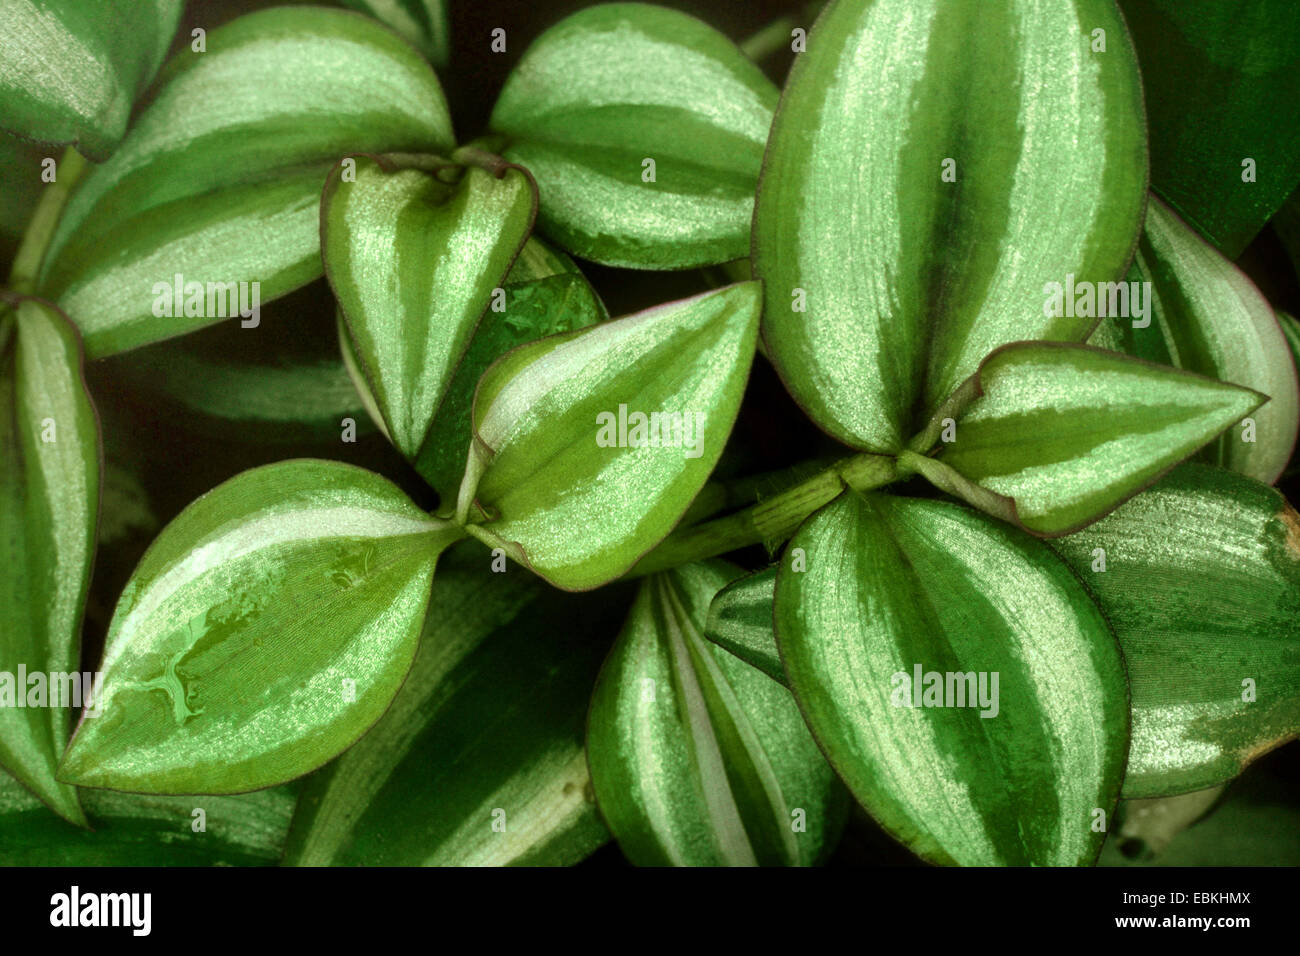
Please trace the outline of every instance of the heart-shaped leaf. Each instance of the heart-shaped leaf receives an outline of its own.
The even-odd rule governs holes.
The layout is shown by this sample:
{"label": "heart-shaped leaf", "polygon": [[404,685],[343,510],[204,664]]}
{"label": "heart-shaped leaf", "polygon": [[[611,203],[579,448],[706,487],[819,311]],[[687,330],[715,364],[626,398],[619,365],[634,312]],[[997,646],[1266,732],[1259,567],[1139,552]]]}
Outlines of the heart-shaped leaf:
{"label": "heart-shaped leaf", "polygon": [[[1115,639],[1081,584],[1048,547],[1019,530],[954,504],[848,492],[809,518],[791,541],[778,574],[775,609],[776,632],[792,691],[821,747],[860,803],[892,834],[928,861],[965,865],[1080,865],[1096,861],[1120,787],[1128,738],[1128,705],[1123,664]],[[803,548],[807,570],[792,570],[794,548]]]}
{"label": "heart-shaped leaf", "polygon": [[487,524],[470,530],[561,588],[587,590],[620,576],[672,529],[700,490],[720,456],[738,411],[754,353],[761,294],[758,283],[750,281],[519,347],[498,360],[480,380],[474,403],[474,435],[458,507],[464,517],[474,505],[488,516]]}
{"label": "heart-shaped leaf", "polygon": [[184,333],[254,308],[296,288],[321,275],[318,200],[326,174],[342,155],[357,152],[446,152],[453,142],[445,100],[433,71],[400,36],[358,13],[314,7],[282,7],[246,15],[208,34],[206,53],[181,52],[163,70],[158,91],[111,160],[87,175],[69,202],[53,238],[42,271],[42,287],[81,326],[89,355],[97,357]]}
{"label": "heart-shaped leaf", "polygon": [[82,349],[74,328],[54,307],[37,299],[0,300],[0,541],[4,572],[0,586],[0,766],[11,773],[66,819],[85,825],[75,789],[55,780],[56,765],[68,740],[73,710],[86,703],[93,682],[79,672],[81,626],[94,554],[100,490],[101,449],[98,421],[84,382]]}
{"label": "heart-shaped leaf", "polygon": [[242,473],[194,502],[166,527],[143,558],[121,597],[107,637],[98,702],[101,715],[83,720],[60,766],[60,778],[83,785],[150,793],[234,793],[273,785],[309,772],[340,753],[378,720],[397,692],[414,658],[437,555],[462,532],[422,513],[395,485],[367,471],[340,463],[302,459],[261,467]]}
{"label": "heart-shaped leaf", "polygon": [[415,459],[480,318],[530,232],[535,211],[535,192],[527,175],[514,167],[503,167],[498,176],[476,167],[468,168],[454,185],[420,168],[395,168],[367,156],[344,161],[330,175],[321,198],[321,242],[327,276],[341,306],[362,367],[393,443],[410,459]]}
{"label": "heart-shaped leaf", "polygon": [[[937,416],[935,424],[914,443],[920,448],[949,433],[936,459],[905,453],[902,460],[945,489],[988,511],[1042,535],[1065,534],[1101,517],[1257,408],[1267,398],[1251,390],[1087,346],[1052,343],[1016,343],[996,350]],[[955,419],[955,429],[937,427]]]}
{"label": "heart-shaped leaf", "polygon": [[445,68],[450,60],[450,37],[447,0],[340,0],[347,6],[374,16],[392,28],[417,47],[432,64],[440,69]]}
{"label": "heart-shaped leaf", "polygon": [[448,504],[455,502],[465,466],[466,452],[473,436],[471,418],[474,393],[480,377],[495,360],[517,346],[554,334],[586,328],[609,317],[595,290],[568,256],[551,248],[536,238],[529,238],[504,283],[501,296],[485,312],[464,355],[455,372],[414,466]]}
{"label": "heart-shaped leaf", "polygon": [[[546,588],[533,575],[493,573],[490,556],[478,547],[453,549],[439,565],[420,651],[410,674],[387,714],[360,742],[309,780],[303,794],[285,860],[293,865],[567,865],[578,862],[609,839],[592,799],[583,743],[587,708],[599,665],[618,626],[626,601],[611,601],[609,592],[575,598]],[[558,630],[554,623],[563,617],[573,625]]]}
{"label": "heart-shaped leaf", "polygon": [[1226,470],[1189,463],[1086,530],[1051,543],[1082,577],[1115,630],[1125,653],[1132,696],[1133,736],[1123,794],[1129,798],[1163,796],[1210,786],[1231,779],[1250,761],[1300,732],[1300,518],[1276,490]]}
{"label": "heart-shaped leaf", "polygon": [[57,818],[15,783],[0,775],[0,866],[78,867],[98,866],[268,866],[279,860],[296,802],[296,791],[291,785],[231,796],[169,796],[125,794],[87,789],[80,794],[94,832],[74,827]]}
{"label": "heart-shaped leaf", "polygon": [[183,0],[107,0],[88,3],[83,0],[7,0],[0,8],[0,125],[24,137],[54,144],[75,144],[83,154],[99,162],[107,158],[125,134],[133,103],[143,91],[163,61],[181,16]]}
{"label": "heart-shaped leaf", "polygon": [[[1129,301],[1128,315],[1108,319],[1122,351],[1161,364],[1170,365],[1255,389],[1271,398],[1254,415],[1247,435],[1229,432],[1202,453],[1206,459],[1267,483],[1276,481],[1290,458],[1300,423],[1300,394],[1295,365],[1272,307],[1246,275],[1190,229],[1160,200],[1152,196],[1127,292],[1118,284],[1106,311],[1115,313],[1114,305]],[[1144,314],[1137,316],[1131,307],[1135,290],[1146,304]],[[1132,283],[1150,282],[1150,294]]]}
{"label": "heart-shaped leaf", "polygon": [[1288,0],[1259,0],[1250,4],[1189,3],[1184,0],[1120,0],[1141,63],[1151,139],[1151,177],[1154,190],[1230,259],[1238,256],[1300,181],[1300,131],[1295,123],[1280,120],[1291,115],[1300,96],[1300,7]]}
{"label": "heart-shaped leaf", "polygon": [[738,657],[784,685],[786,680],[774,633],[773,608],[777,570],[776,565],[737,579],[719,592],[710,605],[705,628],[705,636]]}
{"label": "heart-shaped leaf", "polygon": [[597,803],[626,856],[638,865],[812,865],[824,857],[835,845],[847,806],[842,789],[810,736],[788,691],[762,673],[702,637],[710,600],[739,570],[719,562],[684,566],[646,579],[601,674],[592,699],[587,745]]}
{"label": "heart-shaped leaf", "polygon": [[[1146,192],[1146,146],[1138,71],[1122,22],[1111,0],[1071,0],[1047,4],[1018,0],[992,4],[978,0],[835,0],[823,14],[793,68],[769,141],[756,211],[753,250],[755,275],[765,281],[764,342],[790,393],[820,427],[853,448],[895,452],[994,347],[1019,339],[1084,340],[1095,320],[1045,315],[1045,283],[1118,280],[1126,267],[1139,229]],[[1094,51],[1093,31],[1105,31],[1105,52]]]}
{"label": "heart-shaped leaf", "polygon": [[573,14],[538,37],[509,76],[492,113],[491,129],[508,137],[506,157],[531,169],[541,188],[540,226],[548,236],[576,255],[610,265],[652,269],[682,269],[746,257],[755,188],[778,91],[729,39],[690,15],[644,3],[605,3]]}

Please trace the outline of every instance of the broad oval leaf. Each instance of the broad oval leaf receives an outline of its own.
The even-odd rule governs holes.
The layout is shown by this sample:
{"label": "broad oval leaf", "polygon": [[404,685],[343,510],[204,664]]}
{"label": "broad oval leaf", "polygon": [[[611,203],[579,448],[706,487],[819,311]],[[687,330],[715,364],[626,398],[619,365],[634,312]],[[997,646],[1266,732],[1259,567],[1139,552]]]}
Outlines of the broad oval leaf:
{"label": "broad oval leaf", "polygon": [[1141,63],[1151,139],[1151,177],[1153,189],[1229,258],[1236,259],[1300,180],[1300,128],[1288,120],[1300,95],[1300,8],[1290,0],[1257,0],[1251,3],[1189,3],[1184,0],[1119,0]]}
{"label": "broad oval leaf", "polygon": [[[1294,363],[1274,310],[1247,276],[1179,219],[1163,202],[1152,196],[1127,290],[1119,283],[1111,289],[1106,307],[1115,338],[1123,352],[1255,389],[1271,398],[1253,415],[1249,442],[1230,432],[1202,453],[1206,459],[1267,483],[1276,482],[1290,458],[1300,423],[1300,392]],[[1135,291],[1145,303],[1145,312],[1138,317],[1133,307]]]}
{"label": "broad oval leaf", "polygon": [[194,502],[163,530],[133,574],[119,602],[106,641],[97,716],[84,718],[60,766],[60,777],[81,785],[150,793],[233,793],[274,785],[309,772],[341,752],[379,719],[397,692],[414,658],[437,555],[462,532],[425,515],[393,484],[365,470],[335,462],[302,459],[245,471]]}
{"label": "broad oval leaf", "polygon": [[535,237],[528,240],[503,284],[501,295],[484,314],[450,382],[414,466],[448,505],[454,504],[465,467],[465,454],[473,435],[471,419],[474,391],[481,376],[495,360],[519,345],[559,333],[585,328],[609,317],[602,300],[571,259]]}
{"label": "broad oval leaf", "polygon": [[449,183],[426,169],[394,167],[380,159],[358,156],[345,161],[330,174],[321,199],[321,241],[326,273],[341,307],[359,359],[392,441],[408,459],[415,459],[480,319],[529,234],[535,211],[535,190],[525,172],[505,166],[499,176],[474,166],[464,170],[457,183]]}
{"label": "broad oval leaf", "polygon": [[57,781],[54,772],[68,740],[72,717],[91,692],[89,676],[79,673],[81,629],[94,555],[100,495],[101,450],[98,420],[84,381],[82,349],[74,328],[59,311],[41,300],[25,298],[0,304],[0,346],[0,552],[5,570],[0,588],[0,764],[64,818],[82,825],[86,822],[73,788]]}
{"label": "broad oval leaf", "polygon": [[807,571],[792,572],[788,550],[778,575],[775,608],[776,632],[791,688],[819,744],[860,803],[892,834],[929,862],[966,865],[1077,865],[1094,863],[1105,835],[1096,822],[1108,820],[1118,797],[1128,739],[1128,700],[1122,659],[1113,635],[1081,584],[1047,546],[1012,527],[952,503],[846,493],[808,519],[789,544],[806,552]]}
{"label": "broad oval leaf", "polygon": [[1123,794],[1129,798],[1164,796],[1204,788],[1233,778],[1252,759],[1300,733],[1300,518],[1277,491],[1250,479],[1219,468],[1189,463],[1084,531],[1051,542],[1082,577],[1115,630],[1125,653],[1132,696],[1133,736]]}
{"label": "broad oval leaf", "polygon": [[786,680],[774,634],[773,607],[778,566],[774,565],[733,581],[718,593],[709,606],[704,636],[784,685]]}
{"label": "broad oval leaf", "polygon": [[587,749],[598,806],[626,856],[638,865],[813,865],[834,848],[847,807],[841,787],[810,735],[789,692],[760,671],[703,639],[703,626],[711,599],[739,570],[718,561],[685,566],[647,578],[596,684],[588,725]]}
{"label": "broad oval leaf", "polygon": [[[823,14],[793,68],[769,140],[755,216],[752,261],[765,286],[764,343],[792,396],[822,429],[854,448],[895,452],[993,348],[1020,339],[1084,340],[1094,321],[1045,315],[1045,283],[1118,280],[1125,270],[1139,229],[1146,192],[1146,146],[1138,71],[1122,22],[1111,0],[1053,2],[960,0],[835,0]],[[1093,29],[1107,32],[1106,52],[1091,51]]]}
{"label": "broad oval leaf", "polygon": [[125,134],[132,107],[162,63],[180,19],[183,0],[6,0],[0,7],[0,123],[18,135],[48,143],[74,143],[83,154],[99,162],[107,158]]}
{"label": "broad oval leaf", "polygon": [[[439,564],[419,653],[407,680],[383,719],[357,744],[306,782],[284,862],[294,865],[569,865],[578,862],[609,839],[591,796],[584,746],[586,712],[596,674],[627,603],[605,591],[580,598],[545,588],[534,575],[494,573],[491,556],[478,545],[453,549]],[[573,626],[554,626],[562,617]]]}
{"label": "broad oval leaf", "polygon": [[481,378],[474,402],[474,435],[458,507],[464,517],[474,504],[489,517],[476,533],[564,590],[587,590],[620,576],[674,527],[705,482],[721,454],[736,417],[754,353],[761,293],[757,282],[739,284],[519,347],[498,360]]}
{"label": "broad oval leaf", "polygon": [[539,36],[508,77],[491,117],[491,129],[507,137],[506,157],[531,169],[541,190],[540,227],[550,238],[579,256],[609,265],[654,269],[683,269],[746,257],[755,188],[778,94],[776,88],[729,39],[690,15],[648,4],[607,2],[575,13]]}
{"label": "broad oval leaf", "polygon": [[112,791],[84,790],[81,795],[93,832],[59,820],[16,784],[0,775],[0,866],[115,866],[268,866],[276,864],[281,856],[298,794],[292,786],[272,788],[253,793],[227,796],[208,795],[201,798],[116,793]]}
{"label": "broad oval leaf", "polygon": [[321,276],[318,199],[327,172],[343,155],[356,152],[445,152],[452,147],[452,132],[443,93],[430,67],[396,34],[358,13],[314,7],[281,7],[249,14],[209,33],[206,53],[180,52],[162,72],[158,91],[111,160],[89,173],[72,196],[52,240],[42,271],[42,293],[56,299],[82,329],[89,355],[98,357],[177,335],[240,314],[239,293],[251,313],[254,289],[261,305]]}
{"label": "broad oval leaf", "polygon": [[997,515],[1042,535],[1062,535],[1090,523],[1133,495],[1259,406],[1267,398],[1251,390],[1087,346],[1052,343],[1016,343],[993,352],[954,401],[955,429],[934,460],[908,455],[907,460],[942,487]]}

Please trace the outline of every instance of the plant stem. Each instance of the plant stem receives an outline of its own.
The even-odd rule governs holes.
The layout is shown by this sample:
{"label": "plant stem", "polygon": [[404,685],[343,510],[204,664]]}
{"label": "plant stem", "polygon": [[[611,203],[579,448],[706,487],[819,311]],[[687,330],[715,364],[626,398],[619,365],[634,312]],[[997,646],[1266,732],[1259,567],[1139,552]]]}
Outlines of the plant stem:
{"label": "plant stem", "polygon": [[68,147],[56,167],[56,179],[44,192],[33,214],[14,259],[7,285],[14,291],[26,294],[34,292],[41,265],[67,199],[72,189],[86,168],[86,161],[73,147]]}
{"label": "plant stem", "polygon": [[861,491],[886,485],[897,477],[897,463],[891,456],[861,454],[841,461],[806,480],[768,499],[734,514],[673,533],[638,562],[626,576],[637,577],[715,556],[743,547],[760,543],[771,547],[787,539],[807,517],[839,495],[846,487]]}
{"label": "plant stem", "polygon": [[824,4],[821,0],[805,4],[798,15],[790,15],[777,19],[739,43],[740,48],[750,60],[759,63],[783,48],[789,48],[792,31],[798,27],[810,28]]}

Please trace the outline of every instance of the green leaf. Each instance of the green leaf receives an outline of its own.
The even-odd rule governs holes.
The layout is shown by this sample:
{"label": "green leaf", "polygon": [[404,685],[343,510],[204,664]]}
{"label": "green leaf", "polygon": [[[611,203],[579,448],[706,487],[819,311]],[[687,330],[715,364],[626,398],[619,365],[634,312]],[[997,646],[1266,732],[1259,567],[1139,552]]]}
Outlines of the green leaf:
{"label": "green leaf", "polygon": [[[281,787],[233,796],[157,796],[87,790],[81,793],[93,831],[71,826],[53,815],[17,785],[0,775],[0,866],[263,866],[276,864],[282,851],[297,797],[293,787]],[[203,829],[196,828],[200,809]]]}
{"label": "green leaf", "polygon": [[[180,52],[162,72],[157,94],[137,118],[118,152],[106,163],[90,172],[71,198],[53,238],[42,272],[42,287],[81,326],[90,356],[98,357],[188,332],[239,312],[214,296],[207,303],[207,283],[257,282],[262,305],[321,276],[318,200],[327,172],[345,153],[447,151],[453,140],[445,101],[433,71],[404,40],[366,17],[346,11],[304,6],[275,8],[244,16],[208,34],[206,53]],[[166,291],[180,274],[185,283],[204,283],[202,307],[183,293],[183,314],[165,314],[176,298]]]}
{"label": "green leaf", "polygon": [[746,257],[756,184],[778,91],[729,39],[690,15],[643,3],[606,3],[575,13],[539,36],[508,77],[491,117],[491,129],[508,137],[506,157],[531,169],[541,190],[540,228],[573,254],[609,265],[651,269],[682,269]]}
{"label": "green leaf", "polygon": [[847,806],[841,788],[810,735],[789,692],[756,669],[703,639],[703,626],[710,600],[739,570],[719,562],[684,566],[646,579],[601,674],[592,699],[587,745],[597,803],[624,853],[637,865],[813,865],[825,857],[836,844]]}
{"label": "green leaf", "polygon": [[367,13],[385,23],[417,47],[434,66],[443,70],[450,62],[450,36],[447,0],[340,0],[343,4],[353,9]]}
{"label": "green leaf", "polygon": [[[531,231],[536,195],[528,176],[516,168],[502,168],[499,177],[479,168],[466,169],[456,185],[422,169],[402,168],[365,156],[342,162],[329,176],[321,201],[321,239],[327,277],[339,301],[359,359],[393,442],[410,460],[415,458],[483,312]],[[354,179],[345,174],[354,163]]]}
{"label": "green leaf", "polygon": [[[1300,866],[1300,809],[1295,804],[1293,782],[1282,777],[1250,772],[1231,786],[1205,817],[1173,837],[1168,846],[1154,856],[1127,861],[1121,853],[1123,831],[1117,831],[1108,841],[1099,865],[1112,866],[1136,863],[1159,867]],[[1133,801],[1120,803],[1122,826],[1131,818],[1135,807],[1148,801]],[[1202,795],[1191,794],[1153,803],[1187,802]]]}
{"label": "green leaf", "polygon": [[418,472],[438,491],[444,503],[455,503],[473,433],[471,418],[473,398],[479,378],[495,360],[513,348],[550,335],[585,328],[609,317],[596,292],[568,256],[545,245],[539,238],[529,238],[505,281],[500,312],[493,305],[485,312],[466,351],[451,380],[428,435],[414,464]]}
{"label": "green leaf", "polygon": [[1300,518],[1275,489],[1225,470],[1189,463],[1086,530],[1051,543],[1084,580],[1118,635],[1127,661],[1133,706],[1133,737],[1123,794],[1129,798],[1164,796],[1207,787],[1230,779],[1254,758],[1300,733]]}
{"label": "green leaf", "polygon": [[[809,518],[789,544],[806,552],[807,571],[792,571],[788,549],[776,584],[775,627],[790,685],[813,734],[858,801],[893,835],[929,862],[967,865],[1077,865],[1095,862],[1120,786],[1128,737],[1128,705],[1123,664],[1114,636],[1078,580],[1047,546],[1016,529],[954,504],[848,492]],[[920,706],[912,694],[920,683]]]}
{"label": "green leaf", "polygon": [[1255,389],[1271,398],[1253,417],[1252,441],[1244,441],[1241,433],[1229,432],[1201,454],[1208,460],[1270,484],[1278,479],[1290,457],[1300,423],[1300,389],[1293,360],[1272,307],[1246,275],[1201,238],[1157,198],[1152,198],[1130,278],[1129,292],[1135,282],[1150,282],[1150,293],[1141,292],[1147,310],[1142,317],[1112,317],[1109,321],[1120,349],[1132,355]]}
{"label": "green leaf", "polygon": [[[1300,97],[1300,8],[1290,0],[1260,0],[1247,4],[1154,0],[1120,0],[1141,63],[1150,128],[1152,185],[1156,192],[1227,257],[1236,259],[1300,181],[1300,134],[1295,123],[1279,119],[1291,116]],[[1253,181],[1245,181],[1244,159],[1254,160]]]}
{"label": "green leaf", "polygon": [[[1092,347],[1054,343],[1017,343],[995,350],[949,405],[956,420],[955,440],[943,445],[937,459],[905,458],[939,485],[984,509],[1042,535],[1066,534],[1104,515],[1258,407],[1267,398],[1253,391]],[[949,486],[942,471],[959,476],[959,481]]]}
{"label": "green leaf", "polygon": [[233,793],[274,785],[309,772],[340,753],[378,720],[396,694],[414,658],[437,555],[461,532],[420,512],[393,484],[361,468],[304,458],[245,471],[194,502],[163,530],[131,577],[117,607],[106,641],[99,716],[83,721],[63,759],[59,777],[82,785],[151,793]]}
{"label": "green leaf", "polygon": [[775,637],[773,621],[773,607],[777,570],[775,565],[735,580],[719,592],[710,605],[704,631],[707,638],[784,685],[786,680]]}
{"label": "green leaf", "polygon": [[[478,547],[454,549],[439,566],[420,649],[410,675],[384,718],[361,741],[307,782],[285,859],[293,865],[569,865],[581,860],[609,839],[591,796],[583,742],[587,707],[600,663],[618,626],[625,602],[610,601],[608,592],[577,598],[546,588],[531,574],[492,572],[490,555]],[[563,617],[571,626],[554,626]]]}
{"label": "green leaf", "polygon": [[173,413],[179,427],[242,441],[293,442],[339,438],[343,419],[351,417],[364,432],[367,415],[341,359],[283,359],[274,364],[230,361],[186,349],[169,342],[143,348],[123,356],[113,367],[113,380],[124,382],[146,394],[153,403]]}
{"label": "green leaf", "polygon": [[[755,217],[753,261],[765,289],[764,342],[791,395],[822,429],[854,448],[895,452],[992,349],[1016,339],[1083,340],[1095,322],[1044,314],[1045,282],[1118,280],[1126,267],[1140,226],[1146,191],[1146,146],[1138,71],[1119,13],[1109,0],[1075,0],[1045,4],[1021,0],[992,4],[978,0],[838,0],[827,8],[795,63],[769,141]],[[1106,30],[1107,52],[1091,52],[1093,29]]]}
{"label": "green leaf", "polygon": [[56,765],[69,737],[71,708],[80,707],[88,690],[79,670],[81,628],[95,549],[102,455],[97,417],[84,382],[82,349],[74,328],[59,311],[41,300],[26,298],[0,302],[0,340],[9,339],[8,347],[0,344],[0,556],[5,569],[0,586],[0,764],[68,821],[86,824],[74,789],[55,780]]}
{"label": "green leaf", "polygon": [[720,456],[738,412],[754,352],[761,296],[758,283],[750,281],[519,347],[498,360],[480,380],[474,403],[474,435],[458,507],[465,516],[474,502],[490,519],[473,533],[568,591],[589,589],[620,576],[674,527],[703,485]]}
{"label": "green leaf", "polygon": [[111,0],[89,4],[83,0],[7,0],[0,10],[0,123],[20,136],[53,144],[75,144],[83,154],[99,162],[107,158],[125,134],[132,106],[160,66],[178,26],[183,4],[180,0]]}

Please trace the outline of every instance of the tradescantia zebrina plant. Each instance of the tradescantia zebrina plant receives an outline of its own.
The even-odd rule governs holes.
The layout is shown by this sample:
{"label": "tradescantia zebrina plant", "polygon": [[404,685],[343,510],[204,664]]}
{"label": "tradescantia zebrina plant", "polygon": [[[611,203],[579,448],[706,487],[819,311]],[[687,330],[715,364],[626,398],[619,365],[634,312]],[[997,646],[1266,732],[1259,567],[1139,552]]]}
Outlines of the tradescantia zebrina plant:
{"label": "tradescantia zebrina plant", "polygon": [[[213,24],[195,4],[141,4],[130,26],[51,0],[38,21],[77,41],[56,45],[16,3],[0,11],[0,125],[37,146],[5,152],[5,176],[42,182],[0,298],[0,525],[11,571],[0,597],[0,765],[19,783],[0,793],[0,862],[142,860],[310,865],[577,864],[610,840],[641,865],[814,865],[837,857],[846,827],[878,826],[925,862],[966,865],[1091,865],[1123,805],[1219,787],[1300,731],[1300,520],[1279,489],[1300,425],[1294,339],[1236,254],[1300,181],[1300,139],[1271,125],[1269,92],[1242,81],[1232,135],[1278,161],[1202,196],[1206,174],[1155,150],[1178,139],[1157,48],[1113,0],[831,0],[815,19],[737,43],[696,16],[644,3],[592,4],[521,42],[507,22],[480,37],[450,38],[442,2],[272,7]],[[462,117],[442,94],[463,47],[506,54],[490,114]],[[205,470],[131,451],[161,398]],[[170,845],[180,794],[213,811],[214,837]],[[112,588],[91,577],[97,529],[137,486],[129,472],[155,476],[98,550]],[[143,553],[122,552],[120,535],[156,505],[166,522]],[[53,689],[76,671],[89,691],[79,723]],[[765,73],[773,35],[794,55],[788,76]],[[94,63],[94,98],[73,79]]]}

